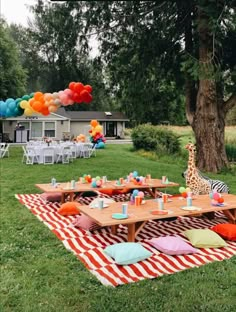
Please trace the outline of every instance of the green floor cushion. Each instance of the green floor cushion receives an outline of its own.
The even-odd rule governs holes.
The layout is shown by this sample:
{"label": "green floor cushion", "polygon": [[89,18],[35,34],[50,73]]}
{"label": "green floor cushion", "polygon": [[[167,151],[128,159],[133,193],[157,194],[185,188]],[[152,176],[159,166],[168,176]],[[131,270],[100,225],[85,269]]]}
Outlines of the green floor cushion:
{"label": "green floor cushion", "polygon": [[226,242],[216,233],[213,231],[209,229],[190,229],[192,230],[187,230],[183,232],[184,234],[189,240],[194,247],[203,248],[216,248],[223,247],[227,246]]}

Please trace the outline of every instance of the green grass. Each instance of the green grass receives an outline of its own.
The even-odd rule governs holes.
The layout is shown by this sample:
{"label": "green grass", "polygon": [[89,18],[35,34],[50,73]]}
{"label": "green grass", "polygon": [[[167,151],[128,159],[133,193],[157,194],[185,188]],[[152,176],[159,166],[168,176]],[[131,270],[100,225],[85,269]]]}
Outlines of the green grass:
{"label": "green grass", "polygon": [[[26,165],[21,163],[22,151],[21,147],[10,147],[10,157],[0,160],[1,182],[0,239],[1,269],[0,310],[5,312],[16,311],[74,312],[119,311],[150,311],[189,312],[200,311],[215,312],[226,311],[231,312],[236,309],[235,299],[236,295],[236,257],[226,261],[213,263],[197,268],[184,271],[179,273],[114,288],[103,286],[84,266],[72,253],[68,252],[62,244],[50,230],[13,197],[15,193],[39,193],[34,183],[48,183],[53,176],[59,181],[69,181],[84,174],[99,175],[107,175],[109,179],[114,179],[125,175],[133,170],[137,170],[141,176],[149,172],[154,177],[168,176],[169,179],[184,185],[184,181],[180,174],[186,168],[186,157],[180,158],[164,157],[152,160],[132,151],[131,145],[107,145],[105,150],[97,150],[97,157],[89,159],[77,159],[72,163],[68,165],[57,164],[53,165]],[[230,187],[232,193],[236,194],[235,166],[231,171],[213,176],[226,182]],[[171,189],[167,191],[178,192]]]}

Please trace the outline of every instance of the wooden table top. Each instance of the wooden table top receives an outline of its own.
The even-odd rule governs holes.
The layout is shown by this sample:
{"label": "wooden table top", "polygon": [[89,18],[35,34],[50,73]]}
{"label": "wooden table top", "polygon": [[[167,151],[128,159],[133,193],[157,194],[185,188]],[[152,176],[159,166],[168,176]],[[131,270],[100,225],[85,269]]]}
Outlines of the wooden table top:
{"label": "wooden table top", "polygon": [[137,189],[158,188],[166,188],[170,187],[179,186],[179,184],[172,182],[167,183],[169,184],[163,184],[161,180],[159,179],[151,179],[149,183],[141,185],[134,184],[133,182],[125,183],[121,185],[117,185],[115,179],[114,181],[110,181],[102,185],[102,187],[94,188],[91,185],[91,183],[86,183],[76,182],[75,188],[71,188],[70,186],[70,182],[64,183],[59,183],[58,182],[57,187],[52,186],[51,183],[43,184],[35,184],[36,187],[45,192],[57,192],[72,193],[76,192],[95,191],[103,190],[108,189],[125,189],[123,188],[132,189]]}
{"label": "wooden table top", "polygon": [[90,217],[101,226],[108,226],[120,224],[127,224],[157,219],[172,217],[185,216],[189,216],[208,212],[217,211],[229,210],[234,209],[234,216],[236,219],[236,195],[228,194],[224,194],[223,196],[225,200],[225,206],[212,206],[211,201],[208,195],[199,195],[194,198],[192,202],[193,205],[201,210],[186,211],[181,208],[187,206],[186,199],[179,199],[182,197],[173,197],[172,201],[164,204],[164,209],[168,211],[168,214],[162,215],[153,215],[151,212],[154,210],[158,210],[158,203],[156,199],[146,200],[143,205],[138,206],[132,205],[128,202],[128,218],[120,220],[115,219],[111,218],[113,213],[122,213],[122,202],[116,202],[111,204],[107,207],[100,210],[97,208],[91,208],[88,206],[79,206],[80,212],[85,214]]}

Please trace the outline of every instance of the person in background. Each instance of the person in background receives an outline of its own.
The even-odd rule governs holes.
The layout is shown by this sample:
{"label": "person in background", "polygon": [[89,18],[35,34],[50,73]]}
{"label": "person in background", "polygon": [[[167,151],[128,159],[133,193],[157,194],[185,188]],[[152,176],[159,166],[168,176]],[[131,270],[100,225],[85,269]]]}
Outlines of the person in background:
{"label": "person in background", "polygon": [[18,122],[15,128],[16,130],[20,130],[18,129],[23,130],[24,130],[24,126],[22,125]]}

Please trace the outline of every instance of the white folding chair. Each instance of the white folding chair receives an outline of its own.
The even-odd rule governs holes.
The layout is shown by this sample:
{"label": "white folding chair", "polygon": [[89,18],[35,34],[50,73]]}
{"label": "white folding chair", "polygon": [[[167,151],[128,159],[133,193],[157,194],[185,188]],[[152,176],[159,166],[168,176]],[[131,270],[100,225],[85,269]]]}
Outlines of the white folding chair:
{"label": "white folding chair", "polygon": [[22,162],[26,162],[24,163],[29,164],[39,163],[39,157],[35,151],[36,150],[32,147],[28,146],[27,147],[26,149],[24,146],[22,146],[23,152]]}
{"label": "white folding chair", "polygon": [[72,144],[74,145],[69,145],[71,153],[71,158],[74,159],[77,157],[77,150],[76,145]]}
{"label": "white folding chair", "polygon": [[90,158],[91,157],[92,149],[93,145],[90,143],[83,143],[83,145],[81,147],[80,153],[80,157],[86,158]]}
{"label": "white folding chair", "polygon": [[54,152],[54,148],[50,147],[45,147],[42,149],[43,163],[44,164],[54,164],[55,156]]}
{"label": "white folding chair", "polygon": [[96,155],[96,144],[93,144],[93,146],[91,146],[90,153],[90,157],[94,155],[95,157]]}
{"label": "white folding chair", "polygon": [[69,163],[72,158],[72,156],[70,146],[63,146],[58,152],[57,150],[56,157],[57,155],[56,161],[57,163],[61,161],[61,162],[65,164],[65,163]]}
{"label": "white folding chair", "polygon": [[5,156],[6,154],[8,158],[9,156],[9,144],[5,143],[1,143],[0,148],[0,158],[6,157]]}

